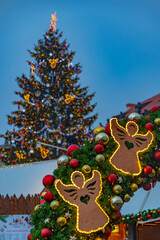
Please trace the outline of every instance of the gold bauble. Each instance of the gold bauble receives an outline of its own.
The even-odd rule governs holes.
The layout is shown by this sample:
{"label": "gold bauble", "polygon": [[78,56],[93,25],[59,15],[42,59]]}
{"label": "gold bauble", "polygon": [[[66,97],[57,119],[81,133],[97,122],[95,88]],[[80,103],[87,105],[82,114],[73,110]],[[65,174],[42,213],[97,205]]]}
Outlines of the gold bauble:
{"label": "gold bauble", "polygon": [[57,200],[55,200],[51,202],[50,205],[51,209],[53,210],[57,209],[58,206],[59,208],[60,204]]}
{"label": "gold bauble", "polygon": [[160,169],[159,167],[157,173],[160,174]]}
{"label": "gold bauble", "polygon": [[127,117],[132,120],[132,119],[136,119],[136,120],[140,119],[140,115],[139,114],[134,112],[135,113],[132,113]]}
{"label": "gold bauble", "polygon": [[98,238],[95,238],[95,240],[104,240],[100,237],[96,237]]}
{"label": "gold bauble", "polygon": [[45,190],[44,192],[42,192],[41,196],[43,199],[44,196],[47,192]]}
{"label": "gold bauble", "polygon": [[134,192],[136,192],[138,189],[138,185],[136,183],[132,183],[130,186],[131,190]]}
{"label": "gold bauble", "polygon": [[123,203],[123,202],[122,198],[118,196],[115,196],[111,198],[111,207],[116,210],[118,210],[122,207]]}
{"label": "gold bauble", "polygon": [[57,220],[57,224],[62,227],[65,225],[66,225],[67,221],[65,217],[59,217]]}
{"label": "gold bauble", "polygon": [[107,144],[107,143],[109,139],[108,135],[106,133],[100,132],[102,133],[98,133],[95,137],[95,141],[99,142],[100,140],[103,144]]}
{"label": "gold bauble", "polygon": [[148,177],[153,177],[157,174],[156,173],[154,169],[152,169],[152,173],[148,175],[150,176]]}
{"label": "gold bauble", "polygon": [[68,156],[64,155],[63,155],[59,157],[57,161],[58,166],[61,165],[62,165],[68,162]]}
{"label": "gold bauble", "polygon": [[104,161],[105,159],[104,155],[100,154],[98,154],[97,156],[96,154],[95,160],[99,162],[100,161]]}
{"label": "gold bauble", "polygon": [[114,193],[119,194],[123,191],[122,187],[119,185],[114,185],[113,189]]}
{"label": "gold bauble", "polygon": [[82,167],[82,171],[86,173],[87,174],[89,174],[91,171],[91,167],[89,165],[85,165]]}
{"label": "gold bauble", "polygon": [[42,205],[39,204],[35,206],[34,211],[35,211]]}
{"label": "gold bauble", "polygon": [[128,202],[130,199],[130,195],[128,194],[127,193],[124,197],[124,202]]}
{"label": "gold bauble", "polygon": [[157,125],[159,126],[160,124],[160,118],[156,118],[154,121],[156,124]]}
{"label": "gold bauble", "polygon": [[137,180],[137,184],[141,184],[143,180],[140,176]]}
{"label": "gold bauble", "polygon": [[105,128],[100,126],[98,127],[96,127],[93,132],[94,135],[96,136],[98,133],[105,132]]}

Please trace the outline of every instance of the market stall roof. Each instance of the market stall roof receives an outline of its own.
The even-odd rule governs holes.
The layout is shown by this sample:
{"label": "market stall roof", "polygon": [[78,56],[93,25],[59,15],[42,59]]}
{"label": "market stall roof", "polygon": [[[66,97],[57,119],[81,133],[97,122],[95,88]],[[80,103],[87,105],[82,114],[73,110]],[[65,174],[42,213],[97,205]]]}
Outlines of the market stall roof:
{"label": "market stall roof", "polygon": [[156,186],[149,191],[149,192],[144,190],[143,188],[139,189],[138,190],[130,200],[128,203],[125,203],[121,210],[122,215],[131,214],[136,214],[140,211],[145,210],[151,209],[150,210],[159,208],[160,206],[160,184],[158,181],[156,185]]}
{"label": "market stall roof", "polygon": [[57,160],[47,160],[49,161],[38,162],[29,164],[25,164],[10,166],[2,168],[0,168],[0,195],[4,195],[5,197],[8,193],[9,196],[13,196],[15,194],[18,198],[22,193],[24,197],[28,195],[28,194],[32,195],[39,194],[44,187],[42,183],[42,180],[44,176],[48,174],[52,174],[55,168],[57,168]]}

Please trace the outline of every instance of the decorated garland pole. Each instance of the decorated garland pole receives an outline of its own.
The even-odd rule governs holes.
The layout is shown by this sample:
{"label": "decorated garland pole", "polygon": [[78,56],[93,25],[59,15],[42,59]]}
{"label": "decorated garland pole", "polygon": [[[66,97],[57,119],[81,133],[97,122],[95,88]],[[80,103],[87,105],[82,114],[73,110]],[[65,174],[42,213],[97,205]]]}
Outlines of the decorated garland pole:
{"label": "decorated garland pole", "polygon": [[32,223],[34,227],[27,239],[36,240],[36,239],[79,240],[98,240],[107,239],[114,228],[114,225],[122,221],[126,223],[158,217],[160,213],[160,210],[150,210],[143,212],[139,215],[129,215],[121,217],[120,208],[127,202],[128,202],[138,188],[142,188],[147,191],[151,188],[151,184],[155,184],[160,178],[160,112],[158,107],[154,107],[149,115],[141,117],[138,113],[132,113],[129,117],[119,121],[115,118],[111,119],[109,124],[104,128],[98,127],[94,129],[94,137],[84,143],[80,148],[76,145],[71,145],[67,151],[67,155],[63,155],[57,160],[58,168],[54,171],[53,175],[48,175],[44,177],[43,182],[44,188],[40,195],[40,205],[36,206],[35,211],[32,215]]}

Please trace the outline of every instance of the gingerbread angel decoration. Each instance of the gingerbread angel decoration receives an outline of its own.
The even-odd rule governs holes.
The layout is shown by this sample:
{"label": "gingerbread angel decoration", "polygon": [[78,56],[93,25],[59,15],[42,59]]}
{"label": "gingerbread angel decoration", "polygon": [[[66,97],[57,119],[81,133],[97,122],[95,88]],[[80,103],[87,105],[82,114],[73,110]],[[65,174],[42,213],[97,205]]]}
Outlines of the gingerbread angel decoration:
{"label": "gingerbread angel decoration", "polygon": [[109,221],[109,217],[108,216],[100,206],[97,202],[98,197],[99,197],[102,190],[102,184],[101,177],[100,173],[96,170],[94,170],[93,173],[92,177],[86,181],[84,176],[81,172],[77,171],[73,172],[71,176],[72,185],[67,185],[63,184],[61,180],[58,180],[55,185],[56,188],[59,194],[63,199],[65,201],[72,205],[76,206],[77,210],[77,215],[76,226],[78,231],[80,232],[89,234],[89,233],[98,231],[98,230],[102,229],[106,226]]}
{"label": "gingerbread angel decoration", "polygon": [[110,122],[112,136],[114,139],[118,144],[118,146],[116,150],[109,160],[112,165],[117,169],[121,171],[126,174],[140,175],[141,171],[141,167],[138,153],[147,150],[151,144],[153,139],[153,137],[152,133],[148,131],[147,134],[143,135],[141,134],[137,134],[139,130],[137,125],[134,121],[130,121],[126,123],[126,128],[124,128],[118,124],[117,120],[116,118],[112,118]]}

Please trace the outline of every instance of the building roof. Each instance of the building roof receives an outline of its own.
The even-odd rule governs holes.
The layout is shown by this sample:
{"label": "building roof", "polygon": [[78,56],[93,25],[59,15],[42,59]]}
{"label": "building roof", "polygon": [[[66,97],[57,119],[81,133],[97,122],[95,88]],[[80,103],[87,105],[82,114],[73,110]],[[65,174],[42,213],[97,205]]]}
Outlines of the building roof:
{"label": "building roof", "polygon": [[126,107],[129,109],[124,113],[126,117],[127,116],[131,113],[133,112],[137,112],[136,106],[137,107],[139,105],[141,109],[140,108],[140,113],[142,114],[146,112],[144,111],[149,111],[153,108],[152,107],[156,106],[160,107],[160,94],[158,94],[144,101],[140,102],[138,103],[140,104],[132,104],[130,103],[126,104]]}

